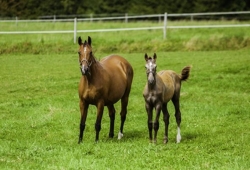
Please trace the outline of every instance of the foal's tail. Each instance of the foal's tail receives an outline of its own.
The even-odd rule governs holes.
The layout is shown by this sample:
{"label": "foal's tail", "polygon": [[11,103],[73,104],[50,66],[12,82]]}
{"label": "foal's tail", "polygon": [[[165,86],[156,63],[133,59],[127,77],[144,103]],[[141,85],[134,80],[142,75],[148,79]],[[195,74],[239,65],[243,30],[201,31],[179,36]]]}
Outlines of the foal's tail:
{"label": "foal's tail", "polygon": [[182,69],[181,77],[181,81],[186,81],[188,79],[191,68],[191,66],[187,66]]}

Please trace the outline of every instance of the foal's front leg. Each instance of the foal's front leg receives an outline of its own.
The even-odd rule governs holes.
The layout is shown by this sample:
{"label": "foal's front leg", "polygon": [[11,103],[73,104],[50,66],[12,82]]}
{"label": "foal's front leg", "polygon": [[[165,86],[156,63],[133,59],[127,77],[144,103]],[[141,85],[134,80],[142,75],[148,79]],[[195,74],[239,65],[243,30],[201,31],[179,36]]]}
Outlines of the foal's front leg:
{"label": "foal's front leg", "polygon": [[148,125],[149,137],[150,142],[153,142],[152,134],[153,124],[152,120],[153,112],[152,114],[153,110],[153,107],[149,105],[151,104],[146,103],[145,106],[147,112],[148,118],[148,122],[147,120]]}
{"label": "foal's front leg", "polygon": [[159,128],[159,120],[161,109],[162,108],[161,104],[157,104],[155,108],[156,112],[156,116],[154,124],[154,132],[155,130],[154,137],[154,141],[152,142],[156,143],[157,141],[157,135]]}

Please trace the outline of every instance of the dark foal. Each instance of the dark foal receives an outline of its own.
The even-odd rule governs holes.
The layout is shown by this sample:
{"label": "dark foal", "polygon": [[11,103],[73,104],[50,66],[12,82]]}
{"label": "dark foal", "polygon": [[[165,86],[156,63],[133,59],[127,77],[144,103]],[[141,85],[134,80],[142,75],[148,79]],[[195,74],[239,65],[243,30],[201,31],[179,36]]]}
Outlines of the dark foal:
{"label": "dark foal", "polygon": [[[183,69],[181,75],[178,74],[171,70],[163,70],[158,73],[156,71],[156,59],[157,57],[155,52],[153,58],[145,54],[146,65],[147,83],[145,86],[143,94],[145,101],[145,106],[148,116],[148,123],[149,137],[150,141],[155,143],[157,139],[157,134],[159,127],[159,122],[160,112],[163,111],[163,118],[165,125],[164,143],[168,143],[168,134],[169,118],[170,116],[167,107],[168,102],[172,99],[175,109],[175,114],[177,125],[177,135],[176,140],[178,144],[181,140],[180,127],[181,119],[181,115],[179,101],[180,96],[181,82],[187,80],[189,76],[190,71],[191,67],[187,66]],[[155,121],[153,121],[153,109],[155,109],[156,113]],[[152,131],[154,128],[154,136],[152,136]]]}

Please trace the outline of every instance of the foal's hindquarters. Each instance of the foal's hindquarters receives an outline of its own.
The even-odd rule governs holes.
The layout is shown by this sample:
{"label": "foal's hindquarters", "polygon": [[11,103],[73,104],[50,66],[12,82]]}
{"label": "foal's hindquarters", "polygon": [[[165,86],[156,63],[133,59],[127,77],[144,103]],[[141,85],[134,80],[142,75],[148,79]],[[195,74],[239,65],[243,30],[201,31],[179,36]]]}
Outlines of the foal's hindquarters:
{"label": "foal's hindquarters", "polygon": [[[151,142],[156,142],[157,138],[157,134],[159,127],[159,121],[160,113],[162,110],[163,114],[163,118],[165,126],[164,137],[164,143],[168,143],[168,131],[169,121],[170,115],[167,108],[167,105],[170,100],[173,102],[175,110],[175,116],[177,124],[177,132],[176,141],[178,144],[181,140],[180,128],[181,120],[181,115],[179,102],[181,85],[181,81],[186,80],[189,76],[190,67],[185,67],[182,71],[181,75],[178,74],[173,71],[169,70],[165,70],[161,71],[157,74],[156,73],[155,79],[156,81],[154,87],[153,87],[147,83],[144,89],[143,95],[145,100],[145,105],[148,116],[148,121],[149,137]],[[156,117],[154,122],[152,121],[153,117],[153,111],[154,107],[156,112]],[[154,140],[152,137],[152,130],[153,128],[155,133],[154,136]]]}

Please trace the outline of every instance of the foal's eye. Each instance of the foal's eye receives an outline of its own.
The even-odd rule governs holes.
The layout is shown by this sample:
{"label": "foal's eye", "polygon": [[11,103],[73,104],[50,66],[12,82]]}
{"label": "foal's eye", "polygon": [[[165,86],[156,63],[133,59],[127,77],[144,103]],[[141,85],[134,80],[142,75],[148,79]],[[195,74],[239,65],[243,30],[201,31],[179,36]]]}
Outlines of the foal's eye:
{"label": "foal's eye", "polygon": [[81,53],[79,50],[78,54],[80,55]]}

